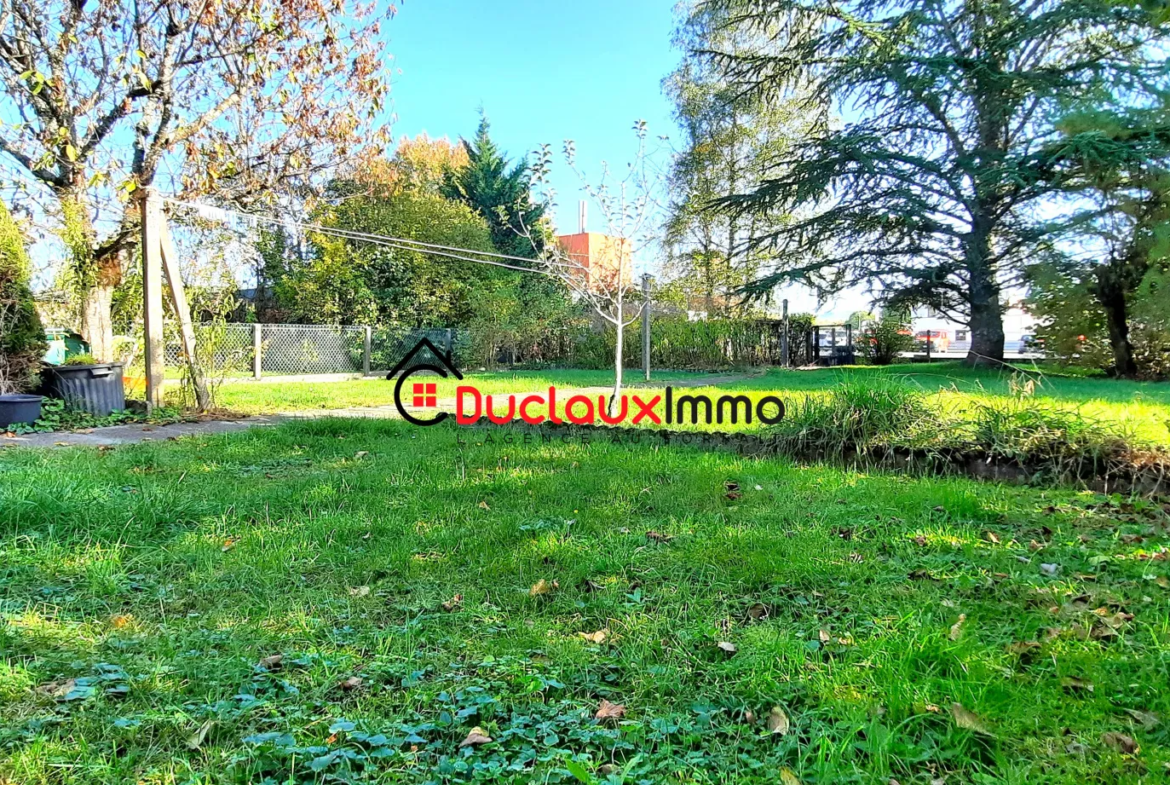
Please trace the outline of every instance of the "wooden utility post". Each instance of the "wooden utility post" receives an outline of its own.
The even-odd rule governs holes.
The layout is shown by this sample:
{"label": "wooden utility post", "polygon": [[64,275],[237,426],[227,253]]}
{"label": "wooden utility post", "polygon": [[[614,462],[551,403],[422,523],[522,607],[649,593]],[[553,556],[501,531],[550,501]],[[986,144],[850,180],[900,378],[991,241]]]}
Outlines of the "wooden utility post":
{"label": "wooden utility post", "polygon": [[143,189],[141,204],[141,229],[143,266],[144,334],[146,377],[146,401],[148,413],[162,405],[162,392],[165,376],[165,346],[163,300],[163,275],[165,271],[174,312],[179,322],[182,351],[188,366],[198,408],[203,411],[210,407],[210,397],[205,380],[195,355],[196,339],[175,248],[167,229],[161,195],[152,185]]}
{"label": "wooden utility post", "polygon": [[196,357],[196,338],[179,266],[177,254],[164,217],[160,224],[160,234],[163,268],[171,296],[175,314],[179,322],[181,346],[187,366],[198,409],[203,412],[210,408],[211,400],[205,377]]}
{"label": "wooden utility post", "polygon": [[143,273],[145,370],[146,380],[146,403],[148,413],[162,405],[162,388],[164,380],[165,352],[162,297],[162,243],[161,239],[162,211],[162,201],[156,188],[149,186],[144,189],[141,205],[141,226]]}
{"label": "wooden utility post", "polygon": [[644,299],[642,317],[642,348],[644,380],[649,382],[651,378],[651,287],[651,276],[647,273],[642,275],[642,288]]}
{"label": "wooden utility post", "polygon": [[783,367],[790,367],[789,340],[789,330],[788,299],[782,300],[782,315],[783,321],[781,343],[781,358]]}

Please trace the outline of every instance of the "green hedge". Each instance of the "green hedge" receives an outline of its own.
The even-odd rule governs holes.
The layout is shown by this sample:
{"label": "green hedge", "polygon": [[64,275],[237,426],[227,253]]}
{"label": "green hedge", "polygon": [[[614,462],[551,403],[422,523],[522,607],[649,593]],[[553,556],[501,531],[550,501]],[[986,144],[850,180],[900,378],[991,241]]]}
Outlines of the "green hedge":
{"label": "green hedge", "polygon": [[35,386],[42,358],[47,348],[43,326],[38,315],[29,285],[31,267],[20,228],[5,205],[0,201],[0,393],[20,392]]}
{"label": "green hedge", "polygon": [[[651,363],[653,367],[686,370],[718,370],[739,367],[780,364],[782,327],[775,320],[725,319],[690,321],[683,317],[654,317],[651,323]],[[592,331],[583,334],[575,350],[572,364],[577,367],[603,369],[613,366],[616,331],[610,327],[604,330]],[[797,366],[807,362],[807,340],[813,318],[801,315],[790,318],[789,337],[791,363]],[[638,367],[642,362],[641,322],[635,322],[626,329],[623,351],[623,364],[629,367]]]}

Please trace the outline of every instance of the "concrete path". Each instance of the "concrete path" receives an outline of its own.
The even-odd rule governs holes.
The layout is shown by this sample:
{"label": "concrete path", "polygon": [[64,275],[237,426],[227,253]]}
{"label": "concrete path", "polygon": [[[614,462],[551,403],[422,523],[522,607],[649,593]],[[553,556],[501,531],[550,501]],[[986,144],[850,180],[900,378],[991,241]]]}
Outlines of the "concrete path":
{"label": "concrete path", "polygon": [[[374,407],[358,407],[298,411],[269,415],[258,415],[235,420],[212,420],[161,425],[123,425],[69,432],[42,433],[11,436],[0,435],[0,450],[9,447],[37,447],[108,446],[175,439],[182,436],[241,432],[253,427],[264,427],[299,419],[316,419],[329,417],[399,419],[400,415],[393,405]],[[671,381],[672,387],[697,387],[716,386],[749,379],[751,375],[740,374]],[[599,386],[558,390],[558,398],[563,400],[574,395],[608,395],[612,388]],[[436,408],[443,411],[455,412],[456,398],[439,398]],[[628,385],[628,389],[661,389],[667,385],[639,382]],[[513,395],[520,397],[530,394],[545,394],[547,389],[532,393],[499,393],[500,396]],[[434,407],[419,411],[429,414],[435,413]]]}

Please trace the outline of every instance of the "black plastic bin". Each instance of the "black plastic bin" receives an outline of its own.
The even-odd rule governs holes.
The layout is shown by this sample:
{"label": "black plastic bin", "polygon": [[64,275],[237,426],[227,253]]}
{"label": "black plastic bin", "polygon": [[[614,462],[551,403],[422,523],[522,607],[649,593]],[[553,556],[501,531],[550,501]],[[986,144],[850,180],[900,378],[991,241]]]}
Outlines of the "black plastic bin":
{"label": "black plastic bin", "polygon": [[105,417],[115,411],[126,409],[122,365],[118,363],[107,364],[59,366],[47,369],[44,374],[44,393],[50,397],[62,399],[69,410],[86,412],[96,417]]}
{"label": "black plastic bin", "polygon": [[38,395],[14,394],[0,395],[0,431],[16,424],[32,424],[41,416],[42,397]]}

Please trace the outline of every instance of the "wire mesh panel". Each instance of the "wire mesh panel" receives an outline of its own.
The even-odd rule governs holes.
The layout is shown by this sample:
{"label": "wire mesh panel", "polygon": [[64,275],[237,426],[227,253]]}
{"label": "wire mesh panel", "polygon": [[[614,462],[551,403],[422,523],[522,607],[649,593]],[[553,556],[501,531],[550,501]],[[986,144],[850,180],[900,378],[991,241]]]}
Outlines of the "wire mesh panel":
{"label": "wire mesh panel", "polygon": [[[354,373],[363,371],[365,328],[360,326],[342,326],[265,324],[232,324],[196,324],[196,336],[201,352],[208,352],[204,360],[229,376],[249,375],[253,372],[255,356],[254,345],[257,327],[260,332],[260,369],[263,374],[280,375],[298,375]],[[166,362],[170,365],[179,365],[184,361],[178,337],[168,334]]]}
{"label": "wire mesh panel", "polygon": [[321,374],[361,372],[363,365],[365,328],[358,326],[286,325],[263,325],[262,330],[262,372],[274,374]]}
{"label": "wire mesh panel", "polygon": [[[213,375],[236,376],[251,374],[253,351],[252,325],[204,323],[194,325],[198,357],[205,370]],[[179,367],[185,363],[178,324],[169,321],[165,327],[165,362],[168,367]]]}

